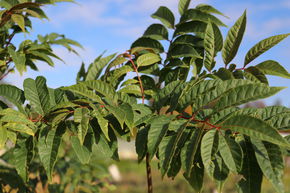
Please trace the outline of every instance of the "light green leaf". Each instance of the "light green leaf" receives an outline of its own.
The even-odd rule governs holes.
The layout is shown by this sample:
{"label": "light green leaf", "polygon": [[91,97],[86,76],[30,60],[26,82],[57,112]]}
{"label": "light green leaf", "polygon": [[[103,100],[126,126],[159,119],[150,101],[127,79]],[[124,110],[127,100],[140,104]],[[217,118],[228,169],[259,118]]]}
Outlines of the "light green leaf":
{"label": "light green leaf", "polygon": [[278,193],[283,193],[285,192],[282,178],[283,177],[284,167],[284,160],[281,149],[277,145],[265,142],[261,142],[263,141],[257,139],[251,138],[251,141],[253,145],[253,147],[255,151],[255,155],[258,163],[263,173],[266,177],[272,184],[275,189]]}
{"label": "light green leaf", "polygon": [[149,26],[146,30],[143,35],[144,37],[148,37],[156,40],[168,40],[168,30],[161,24],[153,24]]}
{"label": "light green leaf", "polygon": [[290,145],[278,132],[278,131],[267,123],[260,119],[256,118],[246,115],[236,115],[238,116],[233,116],[225,120],[220,126],[224,129],[228,129],[247,135],[251,137],[257,138],[261,140],[267,141],[285,147],[290,147]]}
{"label": "light green leaf", "polygon": [[34,80],[29,78],[24,80],[23,86],[24,88],[24,92],[26,99],[30,101],[30,105],[34,108],[35,112],[36,112],[43,116],[48,112],[51,106],[50,101],[49,93],[48,89],[46,85],[46,79],[43,77],[39,76]]}
{"label": "light green leaf", "polygon": [[222,158],[229,169],[234,172],[237,173],[240,171],[241,171],[242,166],[243,154],[242,150],[239,144],[233,139],[228,136],[219,135],[219,150]]}
{"label": "light green leaf", "polygon": [[224,43],[224,46],[222,50],[222,54],[223,60],[226,65],[229,64],[236,55],[237,53],[244,34],[246,27],[246,10],[243,14],[230,29],[227,35],[226,39]]}
{"label": "light green leaf", "polygon": [[85,81],[94,80],[98,79],[100,75],[104,69],[104,68],[116,55],[117,54],[112,54],[112,55],[102,58],[99,59],[94,61],[90,66],[88,70],[87,75]]}
{"label": "light green leaf", "polygon": [[24,133],[29,135],[34,136],[34,130],[27,126],[27,125],[16,123],[5,123],[7,124],[3,125],[4,128],[14,131],[21,133]]}
{"label": "light green leaf", "polygon": [[38,144],[38,150],[40,159],[46,171],[47,176],[50,182],[52,181],[52,176],[54,167],[56,162],[60,144],[61,144],[62,136],[65,132],[66,128],[65,124],[62,122],[56,129],[52,129],[47,127],[42,130],[39,135]]}
{"label": "light green leaf", "polygon": [[110,141],[109,135],[108,124],[108,120],[105,119],[100,112],[96,111],[93,111],[92,113],[92,117],[93,116],[96,118],[101,129],[108,141]]}
{"label": "light green leaf", "polygon": [[148,152],[150,156],[150,158],[151,160],[154,156],[157,150],[159,145],[166,133],[168,129],[168,125],[171,120],[168,116],[163,115],[155,117],[151,122],[151,125],[148,133],[147,144]]}
{"label": "light green leaf", "polygon": [[179,0],[178,9],[178,10],[181,16],[182,15],[186,12],[186,11],[188,8],[191,1],[192,0]]}
{"label": "light green leaf", "polygon": [[247,53],[245,57],[244,66],[245,66],[255,59],[256,58],[268,50],[276,45],[290,35],[290,34],[280,34],[282,35],[278,35],[267,38],[261,41],[251,48]]}
{"label": "light green leaf", "polygon": [[162,6],[160,7],[159,7],[157,11],[153,14],[150,16],[155,19],[159,19],[166,27],[174,29],[175,22],[175,18],[173,12],[172,14],[171,10],[166,7]]}
{"label": "light green leaf", "polygon": [[24,33],[26,31],[25,28],[25,24],[24,17],[22,15],[18,14],[12,14],[11,17],[12,21],[16,23],[21,29]]}
{"label": "light green leaf", "polygon": [[24,110],[22,106],[25,100],[24,93],[22,90],[16,87],[11,85],[1,84],[0,87],[0,96],[4,97],[12,103],[17,107],[19,111],[24,112]]}
{"label": "light green leaf", "polygon": [[8,52],[10,55],[14,63],[17,70],[18,70],[21,76],[24,73],[22,72],[26,72],[26,58],[25,54],[19,52],[15,52],[13,48],[10,45],[8,48]]}
{"label": "light green leaf", "polygon": [[210,5],[204,4],[200,4],[196,6],[196,10],[197,9],[203,12],[211,14],[210,13],[221,15],[227,18],[229,17],[226,16],[218,10]]}
{"label": "light green leaf", "polygon": [[138,39],[131,45],[131,49],[139,47],[145,48],[149,48],[152,49],[158,53],[163,53],[164,51],[164,49],[161,43],[158,41],[154,39],[146,37],[142,37]]}
{"label": "light green leaf", "polygon": [[173,36],[175,37],[179,35],[183,35],[189,33],[200,33],[198,32],[204,33],[207,26],[207,24],[206,22],[196,21],[192,21],[188,22],[182,23],[178,25],[177,26]]}
{"label": "light green leaf", "polygon": [[290,75],[286,69],[281,65],[277,62],[272,60],[267,60],[255,66],[256,67],[262,72],[265,74],[270,75],[279,76],[285,78],[290,78]]}
{"label": "light green leaf", "polygon": [[0,127],[0,149],[4,149],[6,144],[6,142],[8,138],[7,133],[7,129],[1,126]]}
{"label": "light green leaf", "polygon": [[213,23],[219,26],[223,26],[226,27],[226,25],[220,20],[216,17],[212,15],[201,11],[197,9],[189,9],[181,16],[180,23],[183,23],[187,21],[201,21],[207,23],[208,23],[209,20]]}
{"label": "light green leaf", "polygon": [[172,48],[170,49],[168,53],[168,57],[175,58],[188,57],[201,58],[201,57],[197,51],[193,47],[189,45],[184,45],[178,44],[176,45]]}
{"label": "light green leaf", "polygon": [[209,22],[206,29],[205,33],[204,44],[205,54],[203,62],[204,62],[204,65],[208,71],[211,71],[214,67],[215,63],[214,59],[215,55],[215,38],[213,28],[211,23]]}
{"label": "light green leaf", "polygon": [[137,62],[138,67],[144,66],[148,66],[158,62],[161,60],[160,56],[156,55],[158,54],[151,53],[147,53],[145,54],[144,54],[138,57]]}
{"label": "light green leaf", "polygon": [[74,93],[78,94],[82,96],[84,96],[94,101],[102,103],[100,102],[102,102],[101,98],[97,95],[96,94],[96,93],[88,89],[86,85],[82,84],[78,84],[74,85],[67,87],[60,88],[63,90],[68,90]]}
{"label": "light green leaf", "polygon": [[71,139],[71,144],[74,151],[78,158],[82,164],[88,164],[90,160],[92,152],[92,148],[93,142],[92,143],[93,137],[93,135],[92,134],[88,134],[86,137],[83,146],[80,142],[77,136],[73,136],[69,139]]}

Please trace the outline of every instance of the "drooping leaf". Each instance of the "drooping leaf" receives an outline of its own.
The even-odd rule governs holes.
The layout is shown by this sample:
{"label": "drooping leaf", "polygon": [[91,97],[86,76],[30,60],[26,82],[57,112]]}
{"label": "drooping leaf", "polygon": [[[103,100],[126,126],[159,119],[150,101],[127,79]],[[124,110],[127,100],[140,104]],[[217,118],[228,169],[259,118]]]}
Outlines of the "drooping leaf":
{"label": "drooping leaf", "polygon": [[134,48],[140,47],[153,49],[154,50],[158,52],[159,53],[165,52],[164,51],[164,49],[161,43],[158,41],[151,38],[146,37],[142,37],[138,39],[131,45],[131,49]]}
{"label": "drooping leaf", "polygon": [[194,165],[189,173],[190,173],[190,176],[184,175],[186,176],[184,176],[191,186],[197,193],[201,193],[202,191],[203,184],[204,172],[204,167],[202,163],[198,163]]}
{"label": "drooping leaf", "polygon": [[253,145],[253,147],[255,151],[255,155],[258,163],[263,173],[266,177],[272,184],[277,192],[281,193],[285,192],[283,183],[282,179],[284,168],[284,162],[282,153],[281,149],[277,145],[265,142],[263,142],[260,140],[251,137],[251,141]]}
{"label": "drooping leaf", "polygon": [[241,171],[242,166],[243,154],[242,150],[239,144],[233,139],[228,136],[219,135],[219,150],[222,158],[229,169],[234,172],[237,173],[240,171]]}
{"label": "drooping leaf", "polygon": [[89,110],[86,108],[77,108],[74,113],[74,121],[77,123],[79,123],[77,133],[81,146],[84,143],[85,137],[86,136],[88,131],[89,117]]}
{"label": "drooping leaf", "polygon": [[183,35],[189,33],[199,33],[199,32],[203,33],[205,30],[207,26],[207,24],[206,22],[198,21],[192,21],[188,22],[182,23],[177,26],[173,36],[175,37],[179,35]]}
{"label": "drooping leaf", "polygon": [[24,112],[24,110],[22,106],[25,100],[24,93],[22,90],[16,87],[11,85],[1,84],[0,87],[0,96],[4,97],[12,103],[22,112]]}
{"label": "drooping leaf", "polygon": [[282,35],[278,35],[267,38],[261,41],[251,48],[247,53],[245,57],[244,66],[245,66],[255,59],[256,58],[271,48],[276,45],[290,35],[290,34],[280,34]]}
{"label": "drooping leaf", "polygon": [[25,29],[25,21],[23,16],[19,14],[12,14],[11,17],[12,20],[20,27],[23,32],[27,31]]}
{"label": "drooping leaf", "polygon": [[73,136],[70,138],[72,146],[73,149],[78,158],[82,164],[88,164],[90,160],[92,152],[93,138],[93,137],[92,133],[90,133],[86,136],[83,146],[80,142],[77,136]]}
{"label": "drooping leaf", "polygon": [[229,17],[226,16],[221,12],[212,6],[207,4],[200,4],[196,6],[196,10],[197,9],[203,12],[207,13],[211,13],[221,15],[227,18]]}
{"label": "drooping leaf", "polygon": [[102,116],[100,112],[96,111],[93,111],[92,116],[94,116],[97,120],[100,127],[105,136],[108,140],[109,142],[110,140],[109,135],[108,124],[108,120],[107,120]]}
{"label": "drooping leaf", "polygon": [[160,7],[159,7],[157,11],[153,14],[150,16],[155,19],[159,19],[166,27],[174,29],[175,22],[175,18],[173,12],[172,14],[171,10],[166,7],[162,6]]}
{"label": "drooping leaf", "polygon": [[174,58],[189,57],[201,58],[201,57],[197,51],[192,46],[188,45],[182,45],[178,44],[176,45],[172,48],[170,50],[168,53],[168,57]]}
{"label": "drooping leaf", "polygon": [[243,14],[230,29],[227,35],[222,52],[222,54],[223,60],[226,65],[229,64],[236,55],[243,37],[246,27],[246,10]]}
{"label": "drooping leaf", "polygon": [[168,129],[168,125],[171,120],[170,118],[164,115],[162,116],[158,116],[151,121],[151,125],[148,133],[147,146],[149,155],[151,160],[154,156],[157,150],[159,145],[166,133]]}
{"label": "drooping leaf", "polygon": [[51,183],[53,171],[57,158],[58,153],[62,138],[63,133],[64,134],[66,127],[64,123],[65,122],[61,122],[56,129],[52,129],[48,127],[44,128],[40,133],[37,146],[38,146],[40,160],[44,167],[46,171],[47,177]]}

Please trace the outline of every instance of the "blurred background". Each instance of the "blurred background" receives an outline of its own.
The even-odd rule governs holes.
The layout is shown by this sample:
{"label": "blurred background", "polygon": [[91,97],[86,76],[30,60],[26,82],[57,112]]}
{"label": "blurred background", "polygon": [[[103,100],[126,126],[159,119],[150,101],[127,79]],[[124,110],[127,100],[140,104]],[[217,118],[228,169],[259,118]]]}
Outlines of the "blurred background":
{"label": "blurred background", "polygon": [[[84,46],[85,50],[78,50],[81,56],[76,56],[59,47],[55,47],[55,53],[65,61],[65,64],[59,61],[55,61],[55,67],[53,68],[46,65],[40,66],[40,72],[34,72],[30,70],[22,76],[17,73],[9,75],[5,80],[7,82],[22,88],[23,80],[28,77],[34,78],[41,75],[46,77],[49,86],[55,88],[61,86],[67,86],[75,83],[76,74],[83,61],[87,66],[99,55],[106,50],[106,55],[117,52],[121,53],[130,48],[131,43],[143,34],[147,26],[158,21],[152,19],[150,16],[161,5],[169,7],[176,15],[176,20],[180,19],[179,18],[177,9],[178,5],[178,0],[76,0],[77,4],[66,3],[62,3],[55,6],[47,6],[46,11],[50,20],[48,21],[41,21],[35,20],[34,31],[24,36],[14,40],[16,42],[25,39],[35,39],[36,34],[40,34],[44,35],[53,32],[65,34],[67,38],[76,40]],[[233,62],[242,67],[243,59],[246,53],[254,44],[263,39],[270,36],[290,32],[290,0],[242,0],[194,0],[191,6],[201,3],[211,4],[230,18],[220,18],[230,27],[246,8],[248,15],[248,23],[245,36],[240,50],[238,56]],[[108,181],[102,192],[107,193],[134,193],[145,192],[146,188],[145,165],[137,163],[135,155],[134,144],[129,144],[125,142],[120,142],[120,155],[122,162],[114,162],[107,158],[105,154],[100,154],[98,150],[93,159],[91,160],[91,164],[97,163],[109,166],[108,170],[103,171],[103,168],[94,170],[100,175]],[[153,160],[153,170],[154,188],[156,193],[187,193],[193,191],[181,175],[174,180],[165,178],[162,182],[157,166],[157,162]],[[258,58],[255,62],[258,63],[265,60],[274,58],[290,72],[290,37],[265,54]],[[273,97],[255,105],[271,105],[279,103],[290,107],[290,102],[289,97],[290,91],[289,87]],[[270,78],[270,85],[275,86],[290,86],[290,80],[279,78]],[[235,192],[233,187],[239,178],[234,177],[225,184],[225,193]],[[290,193],[290,170],[288,165],[285,175],[286,192]],[[270,193],[275,192],[269,183],[265,179],[262,193]],[[204,188],[204,192],[214,192],[214,184],[207,179],[208,183]],[[224,28],[222,33],[226,34],[228,28]]]}

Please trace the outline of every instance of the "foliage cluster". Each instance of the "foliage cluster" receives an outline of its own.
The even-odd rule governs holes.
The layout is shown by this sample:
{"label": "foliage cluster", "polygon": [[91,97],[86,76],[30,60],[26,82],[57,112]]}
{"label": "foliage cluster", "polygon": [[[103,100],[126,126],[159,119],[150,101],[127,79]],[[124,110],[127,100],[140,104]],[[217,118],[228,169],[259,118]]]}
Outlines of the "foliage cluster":
{"label": "foliage cluster", "polygon": [[[220,28],[226,26],[216,15],[225,16],[211,5],[201,4],[189,9],[190,0],[180,0],[179,5],[180,19],[177,23],[174,14],[166,7],[161,7],[151,16],[162,22],[150,25],[142,36],[134,42],[129,50],[122,54],[100,55],[87,69],[83,63],[77,77],[77,84],[54,89],[47,87],[45,77],[38,77],[34,80],[29,78],[24,81],[23,90],[11,85],[0,85],[0,95],[12,103],[17,109],[9,107],[1,101],[0,121],[2,126],[0,140],[2,147],[9,141],[15,145],[9,151],[11,156],[7,156],[6,161],[14,165],[18,174],[24,182],[20,189],[26,192],[29,188],[28,171],[35,165],[35,161],[43,166],[47,179],[51,182],[55,173],[55,164],[65,144],[71,146],[81,163],[86,164],[91,160],[93,147],[97,146],[113,159],[118,160],[118,139],[130,140],[136,138],[136,151],[140,162],[146,158],[148,178],[148,192],[153,192],[152,185],[150,162],[153,157],[158,157],[161,174],[172,178],[181,172],[196,192],[201,192],[205,171],[212,179],[220,193],[229,173],[242,176],[236,187],[239,192],[250,193],[260,193],[263,176],[270,181],[277,192],[284,192],[282,180],[284,165],[283,156],[289,155],[290,136],[282,137],[280,133],[289,131],[290,121],[290,109],[280,106],[274,106],[263,108],[239,108],[242,104],[272,96],[284,88],[280,87],[269,87],[266,75],[272,75],[289,78],[289,73],[277,61],[269,60],[256,64],[255,59],[287,37],[289,34],[276,35],[258,42],[247,53],[241,68],[231,62],[237,54],[246,28],[246,11],[229,30],[224,41]],[[20,4],[8,6],[3,5],[2,18],[4,38],[2,48],[4,73],[9,69],[9,64],[14,64],[18,72],[23,72],[26,66],[34,67],[34,62],[40,60],[52,64],[47,58],[55,57],[50,46],[54,44],[60,44],[72,50],[71,45],[80,45],[75,42],[58,35],[40,36],[38,41],[21,44],[18,49],[11,45],[9,29],[19,32],[26,31],[25,26],[29,27],[29,20],[25,19],[37,15],[27,10],[41,10],[33,2],[24,0],[25,7],[15,12]],[[221,53],[224,67],[217,66],[216,56]],[[21,17],[26,21],[24,26]]]}

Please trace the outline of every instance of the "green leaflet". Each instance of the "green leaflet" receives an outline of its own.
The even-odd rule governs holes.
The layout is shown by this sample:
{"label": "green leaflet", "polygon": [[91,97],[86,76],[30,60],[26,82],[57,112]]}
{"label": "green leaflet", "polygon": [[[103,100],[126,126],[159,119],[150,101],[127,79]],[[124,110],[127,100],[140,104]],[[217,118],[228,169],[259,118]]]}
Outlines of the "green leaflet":
{"label": "green leaflet", "polygon": [[192,167],[192,168],[190,172],[190,176],[184,175],[185,179],[188,181],[191,186],[197,193],[201,193],[202,191],[203,184],[204,172],[204,167],[202,163],[200,162],[196,164]]}
{"label": "green leaflet", "polygon": [[26,59],[25,54],[17,52],[15,52],[13,48],[10,45],[8,48],[8,52],[10,56],[11,56],[17,70],[19,71],[20,75],[22,75],[24,71],[25,73],[27,69],[26,68],[26,63],[25,65]]}
{"label": "green leaflet", "polygon": [[282,152],[279,146],[270,143],[264,142],[258,139],[251,138],[251,141],[253,145],[253,147],[255,151],[255,155],[258,163],[263,173],[266,177],[272,184],[277,192],[281,193],[285,193],[284,188],[282,177],[284,169],[284,162]]}
{"label": "green leaflet", "polygon": [[150,158],[151,160],[154,156],[157,150],[159,145],[166,133],[168,129],[168,125],[171,120],[170,117],[163,115],[155,117],[151,121],[149,132],[148,131],[147,146],[148,152],[150,156]]}
{"label": "green leaflet", "polygon": [[60,144],[61,144],[62,136],[65,133],[66,127],[64,123],[65,122],[61,122],[56,129],[52,129],[48,127],[45,127],[40,133],[38,140],[38,151],[41,163],[42,163],[46,171],[48,179],[51,183],[53,171],[56,161]]}
{"label": "green leaflet", "polygon": [[181,155],[182,167],[184,171],[185,171],[184,176],[190,178],[190,179],[195,178],[199,176],[199,174],[194,174],[192,173],[194,170],[198,170],[201,169],[196,166],[194,166],[194,163],[199,146],[200,148],[200,144],[202,137],[203,133],[204,133],[202,128],[198,128],[194,130],[189,139],[185,144],[181,151]]}
{"label": "green leaflet", "polygon": [[105,119],[100,112],[96,111],[93,111],[92,113],[92,117],[93,115],[97,120],[100,127],[105,136],[108,140],[109,142],[110,140],[109,135],[108,124],[108,120]]}
{"label": "green leaflet", "polygon": [[168,7],[160,6],[162,7],[159,7],[157,11],[153,14],[150,16],[155,19],[159,19],[166,27],[174,29],[175,22],[175,18],[173,14],[170,9],[166,8]]}
{"label": "green leaflet", "polygon": [[280,106],[270,106],[260,109],[258,109],[259,113],[259,115],[263,120],[267,120],[273,117],[278,116],[279,116],[284,113],[290,113],[290,109],[286,107]]}
{"label": "green leaflet", "polygon": [[10,85],[1,84],[0,87],[0,96],[4,97],[12,103],[17,107],[19,111],[24,112],[25,112],[22,106],[25,100],[24,93],[22,90],[14,86]]}
{"label": "green leaflet", "polygon": [[196,10],[197,9],[203,12],[211,14],[210,13],[221,15],[227,18],[229,17],[226,16],[218,10],[210,5],[204,4],[200,4],[196,6]]}
{"label": "green leaflet", "polygon": [[113,98],[115,94],[115,89],[107,83],[103,81],[99,80],[93,80],[91,81],[85,81],[80,83],[80,84],[84,85],[100,94],[107,97]]}
{"label": "green leaflet", "polygon": [[220,126],[224,129],[229,129],[251,137],[257,138],[261,140],[270,142],[285,147],[290,147],[290,145],[278,132],[278,131],[267,123],[260,119],[256,118],[246,115],[236,115],[238,116],[233,116],[225,120]]}
{"label": "green leaflet", "polygon": [[[233,88],[222,94],[222,95],[218,100],[218,101],[213,108],[216,111],[221,110],[228,107],[235,106],[259,99],[261,99],[266,98],[275,94],[285,88],[279,87],[269,87],[265,85],[261,84],[253,84],[251,85],[244,85]],[[218,89],[218,88],[219,87],[215,88]]]}
{"label": "green leaflet", "polygon": [[223,26],[226,27],[226,25],[216,17],[212,15],[201,11],[197,9],[189,9],[181,16],[180,23],[183,23],[187,21],[199,21],[206,22],[206,24],[209,20],[213,23],[219,26]]}
{"label": "green leaflet", "polygon": [[214,177],[210,174],[212,174],[211,168],[213,168],[213,164],[214,164],[213,160],[218,150],[219,139],[218,132],[219,131],[213,130],[209,130],[203,137],[201,143],[201,148],[200,146],[201,151],[201,155],[202,161],[207,172],[211,177]]}
{"label": "green leaflet", "polygon": [[169,129],[172,129],[176,131],[177,132],[175,135],[164,137],[161,142],[159,146],[159,153],[160,161],[161,173],[163,177],[167,172],[169,168],[173,157],[177,148],[182,148],[177,146],[182,135],[185,130],[188,123],[189,122],[180,120],[178,121],[174,121],[169,125]]}
{"label": "green leaflet", "polygon": [[27,31],[25,29],[25,21],[23,16],[19,14],[12,14],[11,18],[12,20],[13,21],[20,27],[23,32]]}
{"label": "green leaflet", "polygon": [[18,175],[22,178],[24,182],[27,182],[28,178],[28,166],[33,157],[33,149],[34,145],[33,142],[33,138],[29,137],[31,138],[23,139],[18,139],[13,152],[15,163],[16,168]]}
{"label": "green leaflet", "polygon": [[153,24],[149,26],[146,30],[143,35],[144,37],[148,37],[156,40],[168,40],[168,30],[161,24]]}
{"label": "green leaflet", "polygon": [[178,10],[181,16],[182,15],[186,12],[186,11],[188,8],[191,1],[192,0],[179,0],[178,9]]}
{"label": "green leaflet", "polygon": [[94,62],[90,67],[88,70],[85,80],[86,81],[94,80],[98,79],[100,75],[104,69],[104,68],[116,55],[117,54],[113,54],[104,58],[101,58],[95,61]]}
{"label": "green leaflet", "polygon": [[215,38],[213,28],[211,23],[209,22],[206,29],[205,34],[204,42],[205,54],[204,60],[203,60],[205,68],[209,71],[211,71],[214,67],[215,63],[214,59],[215,55]]}
{"label": "green leaflet", "polygon": [[246,27],[246,10],[241,17],[237,20],[233,27],[231,27],[227,35],[226,39],[224,43],[224,46],[222,50],[222,54],[223,60],[226,65],[229,64],[236,55],[243,37]]}
{"label": "green leaflet", "polygon": [[243,154],[242,150],[240,146],[234,139],[229,136],[227,136],[219,135],[219,151],[226,165],[229,169],[231,171],[235,173],[237,173],[240,171],[241,171],[242,166]]}
{"label": "green leaflet", "polygon": [[77,133],[81,146],[84,143],[85,137],[87,134],[88,131],[89,117],[90,119],[89,114],[90,113],[89,109],[85,108],[77,108],[74,113],[74,121],[77,123],[79,123]]}
{"label": "green leaflet", "polygon": [[111,83],[109,84],[116,88],[128,73],[133,71],[133,68],[131,66],[125,65],[121,67],[111,71],[109,74],[109,76],[107,78],[107,82]]}
{"label": "green leaflet", "polygon": [[254,151],[252,145],[249,140],[247,136],[245,139],[240,142],[240,143],[242,147],[244,153],[245,151],[243,163],[242,170],[240,173],[245,178],[243,178],[238,182],[237,187],[239,193],[260,193],[261,191],[261,185],[263,177],[263,174],[257,162]]}
{"label": "green leaflet", "polygon": [[135,146],[136,152],[138,156],[138,162],[140,163],[143,159],[145,156],[147,152],[147,143],[149,127],[144,127],[140,129],[137,133],[137,134],[135,142]]}
{"label": "green leaflet", "polygon": [[268,121],[267,121],[270,125],[279,130],[281,130],[281,131],[290,129],[290,112],[285,112],[283,113],[277,114],[268,119]]}
{"label": "green leaflet", "polygon": [[1,125],[0,128],[0,147],[1,149],[5,148],[6,142],[8,138],[7,129],[2,127]]}
{"label": "green leaflet", "polygon": [[168,53],[168,57],[175,58],[186,57],[190,57],[201,58],[200,54],[195,50],[195,48],[189,45],[184,45],[178,44],[176,45],[172,48],[170,49]]}
{"label": "green leaflet", "polygon": [[35,112],[36,112],[43,116],[48,112],[51,107],[49,93],[48,89],[46,85],[46,79],[43,77],[39,76],[34,80],[29,78],[25,80],[23,84],[24,90],[24,92],[26,99],[30,101],[30,105],[34,108]]}
{"label": "green leaflet", "polygon": [[247,68],[244,70],[244,74],[245,78],[254,82],[259,82],[257,83],[261,82],[264,83],[268,85],[268,81],[264,73],[258,68],[254,66],[250,66],[252,67]]}
{"label": "green leaflet", "polygon": [[34,136],[34,130],[26,125],[17,123],[6,123],[6,124],[2,126],[3,128],[7,129],[21,133],[24,133],[29,135]]}
{"label": "green leaflet", "polygon": [[271,48],[276,45],[290,35],[290,34],[280,34],[282,35],[278,35],[267,38],[261,41],[251,48],[247,53],[245,57],[244,66],[245,66],[255,59],[256,58]]}
{"label": "green leaflet", "polygon": [[72,147],[76,155],[82,164],[88,164],[90,160],[92,152],[93,139],[93,135],[92,133],[88,133],[86,136],[85,140],[83,145],[81,144],[77,136],[73,136],[70,138],[71,140]]}
{"label": "green leaflet", "polygon": [[277,62],[272,60],[268,60],[263,62],[255,66],[255,67],[259,69],[262,73],[270,75],[279,76],[285,78],[290,78],[290,75],[286,69]]}
{"label": "green leaflet", "polygon": [[149,48],[154,50],[158,53],[160,53],[164,52],[164,49],[161,43],[158,41],[154,39],[146,37],[142,37],[138,39],[131,45],[131,49],[139,47],[145,48]]}
{"label": "green leaflet", "polygon": [[161,60],[160,56],[156,55],[158,54],[150,53],[146,53],[148,54],[144,54],[138,57],[137,62],[137,66],[139,67],[144,66],[148,66],[158,62]]}
{"label": "green leaflet", "polygon": [[182,23],[177,26],[173,36],[175,37],[179,35],[183,35],[189,33],[193,33],[204,32],[207,26],[207,24],[206,22],[198,21],[192,21],[188,22]]}

